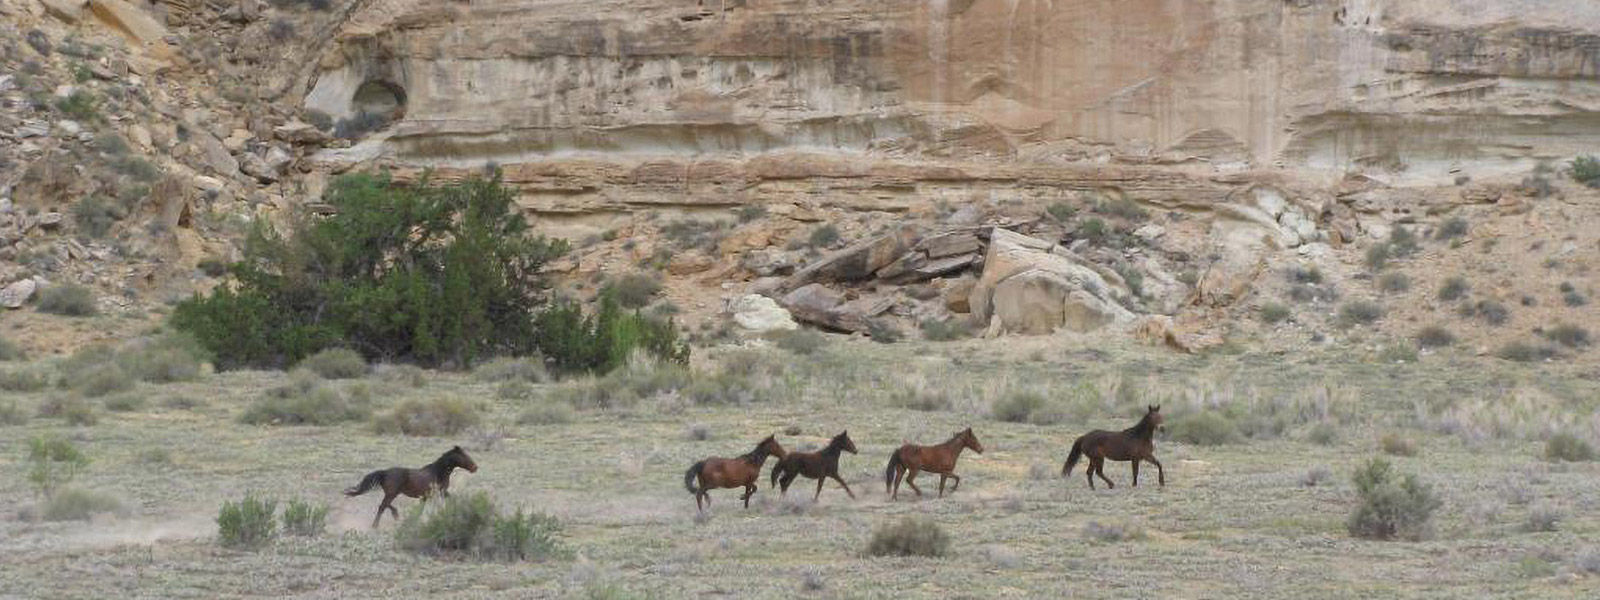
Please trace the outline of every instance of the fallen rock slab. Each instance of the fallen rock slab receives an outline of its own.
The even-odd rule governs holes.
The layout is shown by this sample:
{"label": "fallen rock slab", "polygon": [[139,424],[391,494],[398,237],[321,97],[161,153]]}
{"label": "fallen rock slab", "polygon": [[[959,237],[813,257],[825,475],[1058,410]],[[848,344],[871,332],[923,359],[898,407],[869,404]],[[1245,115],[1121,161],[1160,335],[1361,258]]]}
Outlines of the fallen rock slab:
{"label": "fallen rock slab", "polygon": [[800,328],[789,312],[780,306],[771,298],[755,294],[748,294],[734,301],[731,308],[735,322],[741,327],[752,332],[763,333],[774,331],[790,331]]}
{"label": "fallen rock slab", "polygon": [[31,279],[23,279],[12,283],[0,290],[0,306],[9,309],[21,308],[33,296],[37,289],[37,283]]}

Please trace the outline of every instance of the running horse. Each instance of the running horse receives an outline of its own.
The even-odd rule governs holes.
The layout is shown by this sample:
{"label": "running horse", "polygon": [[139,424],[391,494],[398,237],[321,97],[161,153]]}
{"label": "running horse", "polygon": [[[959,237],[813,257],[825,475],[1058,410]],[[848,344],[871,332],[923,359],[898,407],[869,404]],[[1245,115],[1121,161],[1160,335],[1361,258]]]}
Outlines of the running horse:
{"label": "running horse", "polygon": [[846,430],[835,436],[825,448],[817,452],[793,452],[780,459],[771,472],[771,484],[780,485],[780,495],[786,494],[787,489],[796,477],[801,475],[817,480],[817,488],[813,500],[818,499],[826,479],[831,478],[840,483],[851,499],[855,499],[853,492],[838,474],[838,462],[842,452],[857,453],[856,447],[850,439]]}
{"label": "running horse", "polygon": [[942,444],[930,446],[921,446],[907,443],[892,453],[885,471],[886,494],[891,495],[892,500],[897,499],[899,486],[902,480],[920,497],[922,493],[913,480],[921,470],[939,474],[939,497],[943,496],[946,480],[954,479],[950,490],[953,494],[959,486],[961,478],[953,473],[960,452],[969,448],[982,455],[984,449],[969,426]]}
{"label": "running horse", "polygon": [[463,468],[472,473],[477,472],[477,466],[470,456],[459,446],[455,446],[432,463],[418,469],[398,467],[374,471],[365,476],[357,486],[345,490],[344,495],[351,497],[362,495],[375,487],[382,487],[384,497],[378,508],[372,527],[377,527],[385,509],[389,510],[395,519],[400,518],[392,502],[400,493],[413,498],[421,498],[425,503],[435,490],[442,496],[448,498],[449,478],[454,469]]}
{"label": "running horse", "polygon": [[[787,453],[773,436],[767,436],[750,452],[734,459],[714,457],[699,461],[690,467],[684,477],[684,483],[689,492],[694,495],[699,510],[703,511],[712,503],[708,492],[712,489],[745,487],[745,493],[742,497],[744,507],[748,509],[749,500],[757,491],[756,481],[765,462],[769,456],[776,456],[781,460]],[[696,487],[696,477],[699,483]]]}
{"label": "running horse", "polygon": [[1149,405],[1145,416],[1134,426],[1119,432],[1094,430],[1078,438],[1074,443],[1062,470],[1062,477],[1068,476],[1081,457],[1086,456],[1091,460],[1085,473],[1092,490],[1095,486],[1093,478],[1097,475],[1112,489],[1116,485],[1103,474],[1104,460],[1132,461],[1132,485],[1137,486],[1140,461],[1148,461],[1158,468],[1158,483],[1164,487],[1164,469],[1154,455],[1153,436],[1156,430],[1164,428],[1159,405]]}

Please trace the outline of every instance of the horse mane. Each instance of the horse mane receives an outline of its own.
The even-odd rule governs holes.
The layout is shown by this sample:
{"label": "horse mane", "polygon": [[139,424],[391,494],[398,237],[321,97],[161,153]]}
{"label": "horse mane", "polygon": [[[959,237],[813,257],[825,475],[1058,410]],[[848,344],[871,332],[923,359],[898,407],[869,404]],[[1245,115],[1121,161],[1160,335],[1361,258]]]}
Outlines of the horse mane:
{"label": "horse mane", "polygon": [[1124,430],[1124,433],[1137,438],[1149,438],[1153,437],[1155,425],[1152,421],[1152,416],[1154,413],[1147,412],[1139,422],[1133,426]]}
{"label": "horse mane", "polygon": [[959,443],[966,433],[966,430],[955,433],[949,440],[942,445],[959,445]]}
{"label": "horse mane", "polygon": [[830,452],[828,451],[837,452],[842,451],[845,438],[846,438],[846,434],[842,433],[841,434],[834,436],[831,440],[828,446],[822,452]]}
{"label": "horse mane", "polygon": [[747,463],[759,465],[769,456],[771,455],[770,451],[766,450],[766,441],[759,442],[754,449],[749,452],[742,455],[739,458]]}
{"label": "horse mane", "polygon": [[433,473],[437,476],[447,475],[451,469],[461,467],[458,460],[453,457],[459,451],[453,448],[443,454],[433,462],[423,468]]}

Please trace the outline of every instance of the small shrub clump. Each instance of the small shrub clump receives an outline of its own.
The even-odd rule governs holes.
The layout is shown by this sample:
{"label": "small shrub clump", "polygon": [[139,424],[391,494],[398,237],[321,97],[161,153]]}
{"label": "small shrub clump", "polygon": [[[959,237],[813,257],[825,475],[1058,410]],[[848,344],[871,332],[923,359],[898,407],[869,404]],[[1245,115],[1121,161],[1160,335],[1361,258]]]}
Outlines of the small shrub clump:
{"label": "small shrub clump", "polygon": [[971,329],[965,320],[955,318],[942,320],[936,319],[926,319],[919,324],[924,340],[935,341],[952,341],[967,337],[970,333]]}
{"label": "small shrub clump", "polygon": [[320,535],[326,529],[326,519],[330,508],[325,505],[320,505],[296,499],[287,503],[281,516],[282,524],[282,531],[287,535],[295,536],[312,537]]}
{"label": "small shrub clump", "polygon": [[82,317],[93,316],[98,313],[93,292],[89,288],[74,284],[61,284],[49,286],[39,293],[37,308],[42,312],[65,316]]}
{"label": "small shrub clump", "polygon": [[1438,291],[1438,298],[1443,301],[1450,302],[1456,301],[1465,297],[1469,289],[1469,286],[1465,278],[1460,276],[1453,276],[1446,279]]}
{"label": "small shrub clump", "polygon": [[517,417],[517,423],[521,425],[555,425],[571,423],[575,420],[574,411],[570,405],[563,402],[547,402],[533,405],[523,410]]}
{"label": "small shrub clump", "polygon": [[1171,420],[1168,425],[1173,435],[1173,439],[1182,442],[1209,446],[1233,443],[1240,438],[1240,433],[1233,421],[1217,411],[1209,410],[1180,416]]}
{"label": "small shrub clump", "polygon": [[219,542],[226,548],[253,549],[261,547],[276,537],[278,533],[275,515],[276,501],[263,499],[253,494],[248,494],[238,502],[225,501],[217,518]]}
{"label": "small shrub clump", "polygon": [[1411,286],[1411,281],[1409,277],[1403,273],[1397,272],[1388,272],[1379,277],[1378,282],[1378,286],[1380,290],[1386,293],[1401,293],[1409,290]]}
{"label": "small shrub clump", "polygon": [[530,384],[539,384],[551,381],[551,377],[542,359],[535,357],[518,358],[508,357],[499,357],[480,365],[474,369],[472,374],[475,379],[486,382],[507,382],[518,381]]}
{"label": "small shrub clump", "polygon": [[1341,306],[1338,313],[1340,323],[1346,326],[1363,325],[1371,325],[1381,319],[1385,313],[1384,307],[1376,303],[1363,300],[1356,300],[1345,303]]}
{"label": "small shrub clump", "polygon": [[380,433],[400,433],[412,436],[430,436],[435,437],[456,434],[478,424],[482,418],[477,403],[459,398],[445,397],[426,400],[410,399],[394,408],[392,412],[374,419],[374,429]]}
{"label": "small shrub clump", "polygon": [[1508,343],[1495,350],[1495,356],[1502,359],[1517,362],[1533,362],[1547,360],[1555,357],[1556,353],[1555,348],[1541,344],[1533,344],[1521,341]]}
{"label": "small shrub clump", "polygon": [[1543,334],[1546,339],[1560,344],[1569,348],[1580,348],[1590,345],[1590,339],[1589,332],[1584,327],[1566,323],[1562,323],[1544,331]]}
{"label": "small shrub clump", "polygon": [[772,338],[773,343],[779,348],[799,355],[806,356],[812,355],[826,347],[829,341],[826,335],[810,329],[800,329],[776,334]]}
{"label": "small shrub clump", "polygon": [[367,362],[358,352],[345,348],[334,347],[319,351],[303,359],[298,363],[297,367],[307,369],[326,379],[341,379],[358,378],[366,375],[369,369]]}
{"label": "small shrub clump", "polygon": [[28,472],[27,479],[39,495],[47,498],[77,478],[89,465],[90,459],[66,438],[52,435],[43,435],[29,439],[29,451],[27,457]]}
{"label": "small shrub clump", "polygon": [[0,337],[0,362],[15,361],[19,361],[26,358],[25,353],[12,341],[4,337]]}
{"label": "small shrub clump", "polygon": [[1452,240],[1466,236],[1469,229],[1469,224],[1463,217],[1455,216],[1443,221],[1435,231],[1434,237],[1438,240]]}
{"label": "small shrub clump", "polygon": [[607,282],[601,289],[601,294],[615,298],[622,307],[630,309],[637,309],[648,305],[651,301],[662,289],[661,281],[654,276],[644,273],[628,273]]}
{"label": "small shrub clump", "polygon": [[948,393],[940,389],[917,389],[907,388],[895,392],[891,397],[892,404],[904,408],[926,412],[933,412],[950,410],[954,403]]}
{"label": "small shrub clump", "polygon": [[465,556],[485,560],[523,561],[557,557],[562,551],[559,539],[561,528],[559,521],[542,513],[518,511],[505,515],[485,492],[460,494],[418,506],[404,518],[394,534],[401,548],[421,554]]}
{"label": "small shrub clump", "polygon": [[1389,432],[1381,436],[1379,442],[1379,446],[1384,453],[1395,456],[1414,456],[1419,452],[1416,443],[1410,438],[1398,432]]}
{"label": "small shrub clump", "polygon": [[1017,390],[1009,393],[996,402],[991,408],[991,414],[994,419],[1001,421],[1019,423],[1029,422],[1036,414],[1041,413],[1048,403],[1047,399],[1040,393],[1029,390]]}
{"label": "small shrub clump", "polygon": [[1583,439],[1569,433],[1558,433],[1546,440],[1545,457],[1549,461],[1582,462],[1595,460],[1597,456],[1594,447]]}
{"label": "small shrub clump", "polygon": [[1291,312],[1289,308],[1283,304],[1272,302],[1264,304],[1260,307],[1259,317],[1264,323],[1275,324],[1285,320],[1290,316]]}
{"label": "small shrub clump", "polygon": [[1576,157],[1571,164],[1571,174],[1575,181],[1592,188],[1600,188],[1600,160],[1591,155]]}
{"label": "small shrub clump", "polygon": [[1146,535],[1142,528],[1135,525],[1120,523],[1103,523],[1095,521],[1091,521],[1085,524],[1083,531],[1084,537],[1089,540],[1102,543],[1113,543],[1125,541],[1131,541],[1144,539]]}
{"label": "small shrub clump", "polygon": [[1504,305],[1492,300],[1481,300],[1476,303],[1462,308],[1461,313],[1465,318],[1475,316],[1481,318],[1488,324],[1492,326],[1502,325],[1510,319],[1510,312]]}
{"label": "small shrub clump", "polygon": [[119,512],[124,508],[118,497],[76,487],[68,486],[57,490],[45,500],[41,506],[40,515],[45,521],[88,521],[96,514]]}
{"label": "small shrub clump", "polygon": [[1353,479],[1360,502],[1347,520],[1347,529],[1353,536],[1370,539],[1387,540],[1398,538],[1420,540],[1431,534],[1431,520],[1433,513],[1443,504],[1433,493],[1431,486],[1424,483],[1414,474],[1398,474],[1386,459],[1380,457],[1372,459],[1355,472]]}
{"label": "small shrub clump", "polygon": [[838,229],[832,224],[824,224],[812,230],[808,237],[809,245],[815,248],[823,248],[830,247],[837,243],[841,239],[841,235]]}
{"label": "small shrub clump", "polygon": [[1456,340],[1455,335],[1448,329],[1439,325],[1430,325],[1424,327],[1418,331],[1415,337],[1418,344],[1425,348],[1438,348],[1450,346],[1454,344]]}
{"label": "small shrub clump", "polygon": [[307,371],[297,371],[291,374],[291,383],[269,390],[249,406],[239,419],[247,424],[300,425],[329,425],[366,418],[370,411],[366,402],[331,385],[323,382]]}
{"label": "small shrub clump", "polygon": [[941,557],[948,553],[951,543],[949,536],[931,519],[915,517],[910,517],[891,523],[882,525],[875,529],[865,552],[870,556],[878,557],[887,556],[908,556]]}

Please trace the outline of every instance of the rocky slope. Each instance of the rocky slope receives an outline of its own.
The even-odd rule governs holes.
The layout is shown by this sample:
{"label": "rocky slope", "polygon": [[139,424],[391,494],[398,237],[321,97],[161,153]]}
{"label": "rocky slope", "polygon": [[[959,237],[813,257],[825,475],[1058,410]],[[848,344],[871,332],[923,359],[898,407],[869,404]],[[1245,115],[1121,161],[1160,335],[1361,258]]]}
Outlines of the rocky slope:
{"label": "rocky slope", "polygon": [[[1337,306],[1366,295],[1394,307],[1394,315],[1369,326],[1379,339],[1408,338],[1423,321],[1453,323],[1477,346],[1509,338],[1452,303],[1411,315],[1446,275],[1529,261],[1527,246],[1573,248],[1518,280],[1473,286],[1531,311],[1555,303],[1577,312],[1529,319],[1528,328],[1588,315],[1560,297],[1524,306],[1521,296],[1583,283],[1595,194],[1563,180],[1566,160],[1600,148],[1600,6],[1576,0],[1094,0],[1068,3],[1027,0],[553,0],[262,2],[123,4],[118,0],[6,0],[5,11],[20,23],[8,65],[41,64],[42,79],[68,79],[81,62],[91,75],[77,84],[33,81],[13,97],[62,92],[61,84],[144,92],[103,122],[160,166],[170,194],[151,194],[175,236],[157,244],[173,255],[145,262],[178,292],[215,283],[193,269],[204,256],[227,257],[241,230],[182,215],[233,215],[241,224],[313,201],[329,174],[378,166],[412,178],[426,168],[447,179],[497,164],[543,231],[591,242],[557,267],[569,294],[590,298],[609,276],[660,269],[667,283],[661,305],[694,325],[726,322],[725,307],[752,291],[776,297],[803,320],[853,332],[885,318],[898,328],[959,321],[993,334],[1106,325],[1189,350],[1240,337],[1274,344],[1336,339]],[[8,147],[6,196],[48,216],[88,193],[37,173],[101,136],[69,133],[47,101],[45,109],[10,110],[4,128],[14,140],[48,138]],[[1363,259],[1397,228],[1440,240],[1378,267]],[[104,39],[106,54],[84,60],[30,50],[35,32],[48,40]],[[50,244],[94,257],[70,218],[53,234],[23,239],[19,251]],[[1257,324],[1263,305],[1298,305],[1288,320]],[[1404,300],[1384,274],[1416,272]],[[1468,223],[1468,234],[1433,236],[1455,217]],[[1311,283],[1278,276],[1314,268],[1327,280]],[[994,270],[999,255],[1027,265],[1004,273]],[[61,276],[16,267],[5,278]],[[1018,302],[989,305],[1000,288]],[[113,263],[140,264],[122,251]]]}

